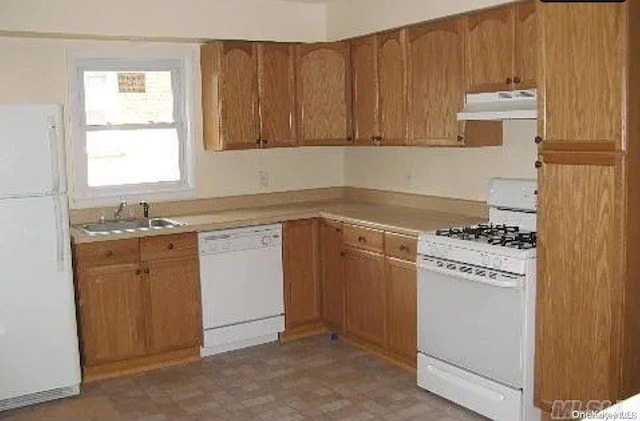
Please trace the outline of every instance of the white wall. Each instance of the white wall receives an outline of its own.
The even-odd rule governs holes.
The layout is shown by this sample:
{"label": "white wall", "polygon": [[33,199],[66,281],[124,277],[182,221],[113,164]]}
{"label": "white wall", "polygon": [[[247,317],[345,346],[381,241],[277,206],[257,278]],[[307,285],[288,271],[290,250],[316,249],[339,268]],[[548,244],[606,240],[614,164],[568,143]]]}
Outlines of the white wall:
{"label": "white wall", "polygon": [[[196,127],[197,139],[196,146],[197,174],[196,179],[197,197],[201,198],[325,187],[344,185],[344,154],[342,148],[309,148],[248,151],[205,152],[203,146],[199,118]],[[69,107],[67,53],[81,49],[101,49],[106,46],[127,45],[127,42],[62,40],[0,37],[0,103],[63,103],[67,112]],[[269,173],[270,184],[268,188],[260,188],[258,171],[265,171]],[[72,182],[72,161],[68,159],[68,179]],[[67,152],[72,150],[71,137],[67,135]],[[93,206],[90,204],[80,204],[72,202],[70,207]],[[180,47],[198,49],[197,45],[180,45]],[[175,45],[166,44],[166,48],[175,48]],[[67,133],[69,117],[67,113]],[[153,44],[160,47],[164,44]]]}
{"label": "white wall", "polygon": [[328,3],[327,10],[327,38],[333,40],[347,38],[433,19],[511,2],[514,0],[333,0]]}
{"label": "white wall", "polygon": [[533,139],[536,134],[536,121],[506,121],[504,125],[504,145],[500,147],[472,148],[351,148],[346,151],[345,168],[345,183],[350,186],[472,200],[485,200],[488,180],[492,177],[536,178],[536,171],[533,166],[537,155],[537,149]]}
{"label": "white wall", "polygon": [[326,39],[326,19],[324,4],[293,2],[278,0],[54,0],[0,0],[0,31],[51,33],[110,36],[147,37],[271,40],[286,41],[316,41]]}

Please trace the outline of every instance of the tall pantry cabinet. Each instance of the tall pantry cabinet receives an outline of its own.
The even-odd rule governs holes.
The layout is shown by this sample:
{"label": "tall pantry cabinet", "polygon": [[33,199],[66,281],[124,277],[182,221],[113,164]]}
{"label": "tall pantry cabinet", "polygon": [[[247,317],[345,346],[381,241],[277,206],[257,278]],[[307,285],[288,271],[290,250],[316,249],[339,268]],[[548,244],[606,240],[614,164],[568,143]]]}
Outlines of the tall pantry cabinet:
{"label": "tall pantry cabinet", "polygon": [[634,253],[640,248],[640,70],[640,3],[631,1],[620,3],[547,3],[539,1],[536,6],[539,21],[540,51],[538,59],[539,113],[539,149],[538,248],[535,399],[536,405],[549,413],[557,400],[608,400],[614,402],[640,392],[640,261]]}

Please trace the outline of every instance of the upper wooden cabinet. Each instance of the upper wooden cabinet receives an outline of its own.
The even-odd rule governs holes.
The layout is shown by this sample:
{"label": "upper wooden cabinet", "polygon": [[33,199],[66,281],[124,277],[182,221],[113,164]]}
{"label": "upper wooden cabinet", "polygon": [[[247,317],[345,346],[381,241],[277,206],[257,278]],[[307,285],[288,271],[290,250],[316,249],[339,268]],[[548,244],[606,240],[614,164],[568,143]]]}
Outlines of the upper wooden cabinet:
{"label": "upper wooden cabinet", "polygon": [[457,114],[464,106],[464,82],[463,21],[458,19],[433,23],[429,23],[410,28],[408,32],[408,135],[410,145],[463,145],[463,125],[457,121]]}
{"label": "upper wooden cabinet", "polygon": [[295,48],[293,44],[279,43],[259,43],[258,48],[258,56],[260,127],[260,133],[265,147],[291,146],[295,145],[297,138],[296,129],[295,104]]}
{"label": "upper wooden cabinet", "polygon": [[463,18],[465,22],[465,42],[466,88],[467,92],[489,92],[493,91],[530,88],[535,86],[535,60],[537,40],[536,17],[536,4],[532,1],[517,4],[468,15]]}
{"label": "upper wooden cabinet", "polygon": [[350,50],[348,41],[327,43],[302,44],[296,46],[297,74],[298,134],[300,142],[305,145],[345,145],[350,144],[353,138],[351,123],[351,77]]}
{"label": "upper wooden cabinet", "polygon": [[541,27],[541,49],[539,114],[544,148],[600,150],[622,149],[622,133],[624,113],[625,51],[623,44],[623,36],[625,25],[624,4],[572,3],[537,3]]}
{"label": "upper wooden cabinet", "polygon": [[222,41],[202,45],[201,52],[203,113],[205,148],[210,149],[241,149],[276,146],[289,146],[296,143],[295,115],[295,60],[293,44],[258,43],[241,41]]}
{"label": "upper wooden cabinet", "polygon": [[353,116],[354,136],[357,144],[370,145],[401,145],[406,143],[406,57],[405,30],[399,30],[357,39],[351,42],[352,69],[353,79]]}

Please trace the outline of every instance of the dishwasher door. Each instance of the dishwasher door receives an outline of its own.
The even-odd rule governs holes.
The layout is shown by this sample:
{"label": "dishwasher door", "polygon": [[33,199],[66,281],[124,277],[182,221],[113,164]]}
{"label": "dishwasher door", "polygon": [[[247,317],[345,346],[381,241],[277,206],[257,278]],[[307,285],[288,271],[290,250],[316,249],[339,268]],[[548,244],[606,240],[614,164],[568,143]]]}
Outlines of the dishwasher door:
{"label": "dishwasher door", "polygon": [[202,289],[203,313],[203,322],[205,330],[235,325],[284,315],[282,251],[282,237],[280,225],[265,226],[200,233],[200,273]]}

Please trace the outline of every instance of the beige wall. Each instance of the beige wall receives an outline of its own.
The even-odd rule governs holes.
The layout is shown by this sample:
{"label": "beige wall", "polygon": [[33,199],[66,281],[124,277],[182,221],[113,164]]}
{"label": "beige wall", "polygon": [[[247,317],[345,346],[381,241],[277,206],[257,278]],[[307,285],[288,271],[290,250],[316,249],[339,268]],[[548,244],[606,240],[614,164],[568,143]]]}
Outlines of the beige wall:
{"label": "beige wall", "polygon": [[[205,152],[202,146],[198,111],[196,152],[197,170],[196,183],[197,197],[201,198],[335,186],[344,185],[344,153],[342,148],[309,148],[250,151]],[[68,86],[67,53],[87,49],[100,49],[128,43],[123,42],[50,40],[44,39],[0,38],[0,103],[62,103],[68,111]],[[71,137],[66,135],[69,179],[73,188]],[[269,175],[269,187],[261,188],[259,181],[259,171],[266,171]],[[72,201],[71,208],[91,206],[96,203],[79,204]],[[177,47],[198,49],[197,45],[190,46],[181,44]],[[166,44],[166,48],[175,48],[175,45]],[[153,44],[160,47],[164,44]],[[67,129],[69,119],[67,114]]]}
{"label": "beige wall", "polygon": [[474,148],[353,148],[346,151],[345,166],[346,170],[345,183],[350,186],[473,200],[485,200],[488,180],[492,177],[536,178],[534,165],[538,151],[533,139],[536,134],[536,121],[506,121],[504,125],[504,145],[500,147]]}
{"label": "beige wall", "polygon": [[327,10],[327,37],[331,40],[347,38],[424,21],[435,19],[441,17],[494,6],[510,2],[514,0],[374,0],[335,0],[328,3]]}
{"label": "beige wall", "polygon": [[86,34],[108,36],[231,39],[273,40],[286,41],[313,41],[326,39],[326,25],[325,6],[321,4],[293,2],[277,0],[56,0],[0,0],[0,31],[15,31],[74,34]]}

